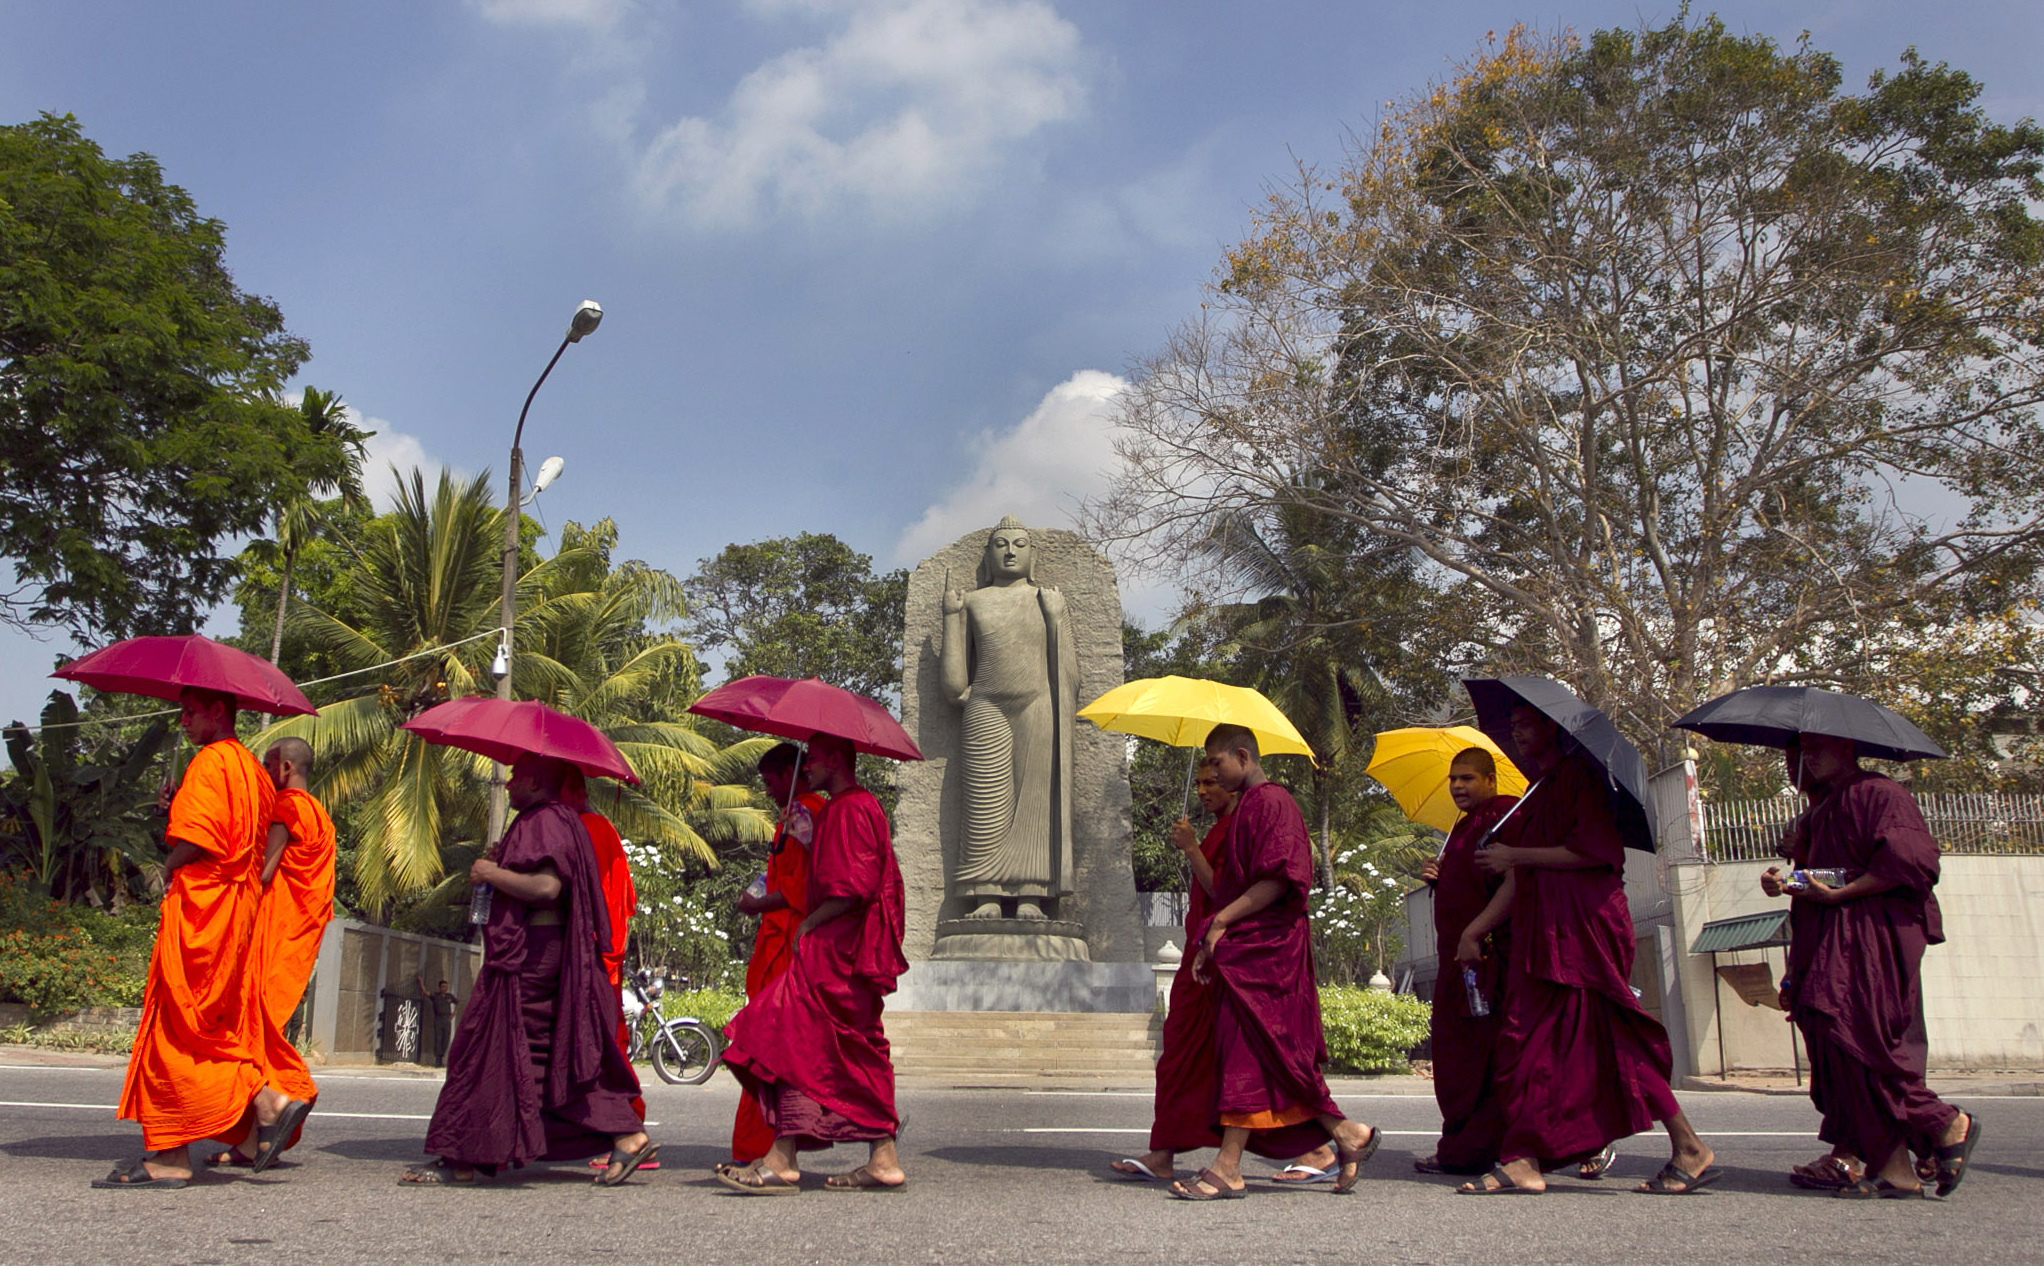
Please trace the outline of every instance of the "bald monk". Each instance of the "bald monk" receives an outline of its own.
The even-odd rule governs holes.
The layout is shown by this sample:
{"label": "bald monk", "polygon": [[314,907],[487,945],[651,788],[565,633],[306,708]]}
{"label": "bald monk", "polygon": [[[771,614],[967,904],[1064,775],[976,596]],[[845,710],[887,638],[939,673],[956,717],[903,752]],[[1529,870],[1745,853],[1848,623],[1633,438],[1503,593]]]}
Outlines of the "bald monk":
{"label": "bald monk", "polygon": [[[561,801],[577,813],[590,838],[609,922],[609,940],[599,944],[602,965],[613,991],[622,998],[623,966],[629,945],[630,923],[637,910],[637,895],[621,835],[605,815],[590,810],[586,778],[582,770],[571,764],[564,766]],[[617,1037],[620,1049],[629,1056],[631,1045],[630,1023],[620,1013]],[[642,1122],[646,1113],[643,1096],[635,1095],[631,1105]],[[608,1153],[590,1158],[590,1169],[607,1169]],[[640,1170],[659,1170],[658,1159],[642,1162]]]}
{"label": "bald monk", "polygon": [[1543,1169],[1596,1157],[1610,1144],[1662,1121],[1671,1141],[1671,1159],[1654,1178],[1634,1189],[1644,1194],[1688,1195],[1722,1178],[1712,1150],[1697,1136],[1668,1085],[1673,1057],[1664,1028],[1642,1009],[1629,984],[1636,946],[1623,883],[1624,845],[1610,812],[1606,776],[1588,757],[1563,750],[1560,728],[1536,709],[1522,704],[1510,713],[1510,730],[1522,771],[1535,780],[1518,815],[1517,844],[1492,843],[1478,858],[1483,867],[1506,878],[1495,899],[1465,931],[1455,953],[1458,964],[1481,961],[1481,938],[1509,917],[1512,925],[1505,1017],[1498,1041],[1497,1078],[1505,1125],[1498,1166],[1457,1191],[1469,1195],[1544,1193]]}
{"label": "bald monk", "polygon": [[1413,1161],[1420,1173],[1482,1174],[1497,1162],[1505,1126],[1495,1086],[1495,1048],[1504,1013],[1502,964],[1508,953],[1509,930],[1501,925],[1491,934],[1492,944],[1474,970],[1489,1013],[1473,1015],[1456,953],[1465,929],[1482,914],[1504,881],[1477,864],[1477,852],[1494,844],[1516,840],[1516,819],[1501,832],[1500,824],[1519,798],[1498,794],[1496,760],[1482,747],[1470,747],[1453,756],[1447,780],[1451,798],[1461,812],[1439,856],[1423,865],[1420,878],[1433,886],[1438,971],[1432,1000],[1430,1028],[1434,1091],[1443,1119],[1441,1136],[1432,1155]]}
{"label": "bald monk", "polygon": [[1323,1072],[1327,1057],[1313,963],[1306,897],[1313,884],[1312,845],[1291,794],[1265,778],[1255,734],[1237,725],[1219,725],[1209,733],[1204,747],[1220,786],[1237,797],[1213,891],[1215,909],[1190,966],[1198,983],[1217,982],[1215,1014],[1215,1091],[1211,1113],[1223,1136],[1214,1163],[1191,1180],[1172,1183],[1172,1194],[1189,1201],[1237,1198],[1245,1192],[1239,1161],[1253,1141],[1279,1155],[1329,1143],[1335,1146],[1339,1174],[1330,1191],[1348,1195],[1382,1139],[1381,1131],[1343,1116],[1329,1094]]}
{"label": "bald monk", "polygon": [[489,919],[482,930],[485,957],[450,1047],[446,1076],[424,1144],[439,1160],[407,1169],[399,1182],[426,1185],[474,1183],[480,1175],[538,1160],[578,1160],[609,1151],[609,1164],[594,1180],[605,1187],[620,1184],[657,1153],[631,1103],[640,1086],[617,1040],[621,1001],[604,974],[600,950],[610,943],[610,926],[590,838],[578,815],[559,799],[568,766],[550,758],[526,754],[515,762],[507,791],[517,817],[497,844],[471,867],[471,879],[494,889]]}
{"label": "bald monk", "polygon": [[799,1153],[843,1142],[867,1142],[870,1158],[855,1170],[825,1179],[829,1191],[899,1192],[908,1184],[898,1156],[894,1071],[882,1022],[883,1002],[908,966],[901,949],[905,917],[904,889],[886,816],[875,797],[856,782],[854,747],[845,740],[817,733],[808,743],[812,786],[831,797],[818,824],[808,889],[809,911],[797,928],[793,964],[728,1023],[726,1059],[776,1135],[767,1154],[747,1167],[721,1168],[715,1173],[719,1183],[748,1196],[799,1192]]}
{"label": "bald monk", "polygon": [[148,1155],[117,1167],[94,1187],[182,1188],[192,1179],[191,1143],[212,1139],[239,1144],[246,1136],[245,1116],[253,1104],[257,1135],[253,1169],[266,1169],[282,1151],[278,1144],[296,1132],[310,1106],[267,1087],[258,1054],[258,1019],[242,975],[257,917],[264,843],[275,793],[271,778],[235,737],[236,700],[230,695],[187,688],[180,697],[180,728],[197,751],[168,807],[166,887],[139,1023],[117,1116],[141,1123]]}
{"label": "bald monk", "polygon": [[[746,972],[745,987],[748,1000],[759,997],[792,964],[797,930],[809,911],[808,884],[816,821],[828,802],[811,788],[808,771],[800,767],[800,747],[784,742],[769,750],[756,765],[770,801],[785,809],[770,847],[762,895],[742,891],[736,903],[742,913],[760,918]],[[740,1166],[757,1160],[770,1150],[775,1136],[754,1096],[741,1094],[734,1122],[731,1148],[733,1163]]]}
{"label": "bald monk", "polygon": [[[284,1031],[298,1007],[315,965],[324,931],[332,916],[335,888],[336,834],[330,816],[308,789],[313,765],[312,749],[302,738],[286,737],[268,746],[261,761],[276,790],[261,877],[263,887],[246,977],[258,1018],[258,1058],[268,1086],[290,1099],[316,1105],[317,1089],[304,1059]],[[208,1160],[215,1165],[251,1165],[257,1157],[239,1147],[216,1153]],[[302,1129],[281,1141],[281,1150],[295,1146]]]}
{"label": "bald monk", "polygon": [[[1933,892],[1939,876],[1939,849],[1911,795],[1893,780],[1860,768],[1852,740],[1804,733],[1788,753],[1815,801],[1789,835],[1791,858],[1799,868],[1844,869],[1848,881],[1835,887],[1817,880],[1793,895],[1788,973],[1781,995],[1810,1052],[1812,1100],[1823,1116],[1822,1140],[1865,1159],[1864,1174],[1835,1193],[1856,1198],[1916,1197],[1924,1185],[1911,1161],[1912,1149],[1933,1160],[1938,1197],[1950,1196],[1962,1182],[1981,1131],[1977,1118],[1941,1101],[1926,1085],[1927,1035],[1923,1014],[1920,969],[1926,946],[1943,942],[1941,914]],[[1784,876],[1772,868],[1761,879],[1768,896],[1782,895]]]}

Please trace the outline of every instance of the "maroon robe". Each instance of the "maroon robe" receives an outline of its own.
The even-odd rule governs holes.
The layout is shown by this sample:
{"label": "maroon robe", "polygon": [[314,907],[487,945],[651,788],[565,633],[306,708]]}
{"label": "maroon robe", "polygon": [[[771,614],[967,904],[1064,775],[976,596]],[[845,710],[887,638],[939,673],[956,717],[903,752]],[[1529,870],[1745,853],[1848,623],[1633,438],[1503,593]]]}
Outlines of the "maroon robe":
{"label": "maroon robe", "polygon": [[882,1024],[883,1001],[908,966],[901,952],[905,921],[905,893],[885,813],[870,792],[857,787],[829,800],[817,823],[808,887],[810,910],[835,897],[855,900],[853,909],[799,937],[791,966],[734,1016],[724,1031],[730,1043],[722,1057],[757,1101],[777,1137],[799,1136],[802,1148],[891,1137],[898,1129],[890,1048]]}
{"label": "maroon robe", "polygon": [[1481,914],[1502,884],[1502,878],[1477,865],[1477,842],[1516,843],[1519,819],[1516,815],[1496,840],[1485,837],[1519,798],[1499,794],[1458,820],[1440,855],[1433,903],[1438,961],[1430,1024],[1434,1092],[1443,1118],[1442,1134],[1434,1156],[1448,1172],[1482,1173],[1496,1163],[1504,1131],[1504,1119],[1495,1084],[1495,1049],[1505,1010],[1503,985],[1509,953],[1509,929],[1501,926],[1492,936],[1492,949],[1474,970],[1491,1012],[1485,1017],[1470,1016],[1461,967],[1455,956],[1463,930]]}
{"label": "maroon robe", "polygon": [[1564,847],[1600,864],[1578,870],[1517,867],[1505,1016],[1497,1044],[1497,1080],[1506,1129],[1498,1154],[1502,1162],[1531,1158],[1547,1164],[1591,1156],[1615,1140],[1641,1132],[1680,1111],[1668,1084],[1673,1058],[1664,1027],[1642,1009],[1629,984],[1636,949],[1623,881],[1624,846],[1610,815],[1605,777],[1589,759],[1570,755],[1544,778],[1514,819],[1522,848]]}
{"label": "maroon robe", "polygon": [[[1214,984],[1195,981],[1188,962],[1204,936],[1214,908],[1212,898],[1195,878],[1190,888],[1184,942],[1188,966],[1174,973],[1167,1012],[1162,1028],[1156,1078],[1154,1117],[1149,1146],[1153,1150],[1186,1151],[1219,1146],[1220,1137],[1213,1127],[1216,1074],[1213,1046]],[[1200,852],[1218,877],[1224,858],[1225,839],[1232,813],[1219,816],[1201,843]]]}
{"label": "maroon robe", "polygon": [[[1213,903],[1218,912],[1260,881],[1274,878],[1286,890],[1267,907],[1229,926],[1214,954],[1216,1091],[1212,1120],[1217,1124],[1223,1115],[1300,1112],[1339,1116],[1322,1071],[1328,1059],[1318,997],[1307,903],[1314,876],[1310,837],[1294,800],[1284,788],[1266,781],[1243,792],[1231,817],[1222,867],[1217,870]],[[1328,1142],[1328,1131],[1314,1120],[1252,1133],[1252,1146],[1267,1156],[1296,1156]]]}
{"label": "maroon robe", "polygon": [[643,1126],[631,1103],[641,1087],[617,1040],[622,1008],[601,960],[601,947],[609,943],[609,923],[592,843],[576,811],[555,801],[520,811],[495,852],[500,866],[527,875],[550,863],[562,882],[559,925],[535,926],[529,921],[536,908],[497,892],[483,935],[485,959],[448,1050],[446,1078],[426,1136],[425,1150],[451,1163],[488,1169],[536,1160],[574,1160],[611,1151],[614,1136],[636,1134]]}
{"label": "maroon robe", "polygon": [[1915,802],[1903,787],[1882,775],[1861,771],[1826,793],[1807,813],[1808,868],[1845,868],[1851,878],[1869,872],[1899,885],[1884,892],[1831,906],[1797,897],[1792,904],[1787,990],[1790,1013],[1804,1036],[1811,1056],[1813,1102],[1825,1118],[1819,1136],[1827,1143],[1844,1146],[1876,1169],[1902,1144],[1928,1155],[1958,1112],[1935,1096],[1926,1086],[1927,1046],[1919,967],[1926,947],[1944,941],[1939,907],[1932,891],[1939,877],[1939,850]]}

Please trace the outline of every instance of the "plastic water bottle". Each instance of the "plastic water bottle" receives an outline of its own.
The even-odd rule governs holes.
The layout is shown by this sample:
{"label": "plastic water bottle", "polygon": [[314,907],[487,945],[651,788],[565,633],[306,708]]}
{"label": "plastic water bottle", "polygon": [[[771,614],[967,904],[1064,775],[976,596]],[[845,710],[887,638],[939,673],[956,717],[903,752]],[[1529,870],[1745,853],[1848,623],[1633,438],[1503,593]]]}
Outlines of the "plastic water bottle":
{"label": "plastic water bottle", "polygon": [[1473,1018],[1483,1018],[1491,1015],[1491,1008],[1478,983],[1475,968],[1465,964],[1461,969],[1467,1004],[1468,1014]]}
{"label": "plastic water bottle", "polygon": [[476,883],[473,888],[468,920],[471,925],[482,925],[488,922],[491,914],[493,898],[493,887],[487,883]]}
{"label": "plastic water bottle", "polygon": [[767,894],[767,882],[765,873],[761,873],[756,876],[747,887],[745,891],[747,895],[756,900],[761,899]]}

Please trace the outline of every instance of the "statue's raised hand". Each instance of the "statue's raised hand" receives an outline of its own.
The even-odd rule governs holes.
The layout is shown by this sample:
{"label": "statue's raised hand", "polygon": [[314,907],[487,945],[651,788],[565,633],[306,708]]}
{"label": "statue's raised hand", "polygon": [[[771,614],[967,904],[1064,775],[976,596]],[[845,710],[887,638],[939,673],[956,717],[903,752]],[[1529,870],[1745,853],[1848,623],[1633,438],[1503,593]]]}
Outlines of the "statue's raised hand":
{"label": "statue's raised hand", "polygon": [[963,612],[966,606],[966,595],[964,589],[953,586],[950,571],[947,569],[942,601],[943,612],[946,616]]}
{"label": "statue's raised hand", "polygon": [[1060,591],[1052,586],[1039,586],[1045,611],[1052,617],[1062,616],[1066,609],[1066,601]]}

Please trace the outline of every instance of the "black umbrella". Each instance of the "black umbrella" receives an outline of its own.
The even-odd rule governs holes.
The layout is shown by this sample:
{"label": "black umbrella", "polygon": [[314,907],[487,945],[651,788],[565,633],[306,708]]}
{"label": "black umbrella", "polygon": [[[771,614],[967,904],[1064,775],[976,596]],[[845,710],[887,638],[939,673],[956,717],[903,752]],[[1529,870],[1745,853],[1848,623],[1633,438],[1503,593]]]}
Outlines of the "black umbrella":
{"label": "black umbrella", "polygon": [[1559,683],[1538,675],[1512,677],[1467,679],[1463,682],[1477,713],[1477,727],[1494,740],[1523,769],[1527,769],[1510,733],[1510,712],[1522,703],[1533,707],[1561,728],[1564,748],[1579,751],[1598,764],[1606,775],[1611,813],[1618,830],[1627,847],[1654,853],[1656,824],[1648,808],[1650,804],[1646,766],[1637,748],[1621,735],[1608,717]]}
{"label": "black umbrella", "polygon": [[1741,689],[1701,705],[1673,724],[1721,742],[1783,748],[1799,733],[1814,733],[1853,740],[1862,754],[1897,761],[1947,757],[1949,753],[1909,721],[1882,705],[1848,694],[1804,686],[1757,686]]}

